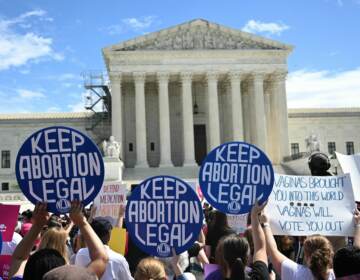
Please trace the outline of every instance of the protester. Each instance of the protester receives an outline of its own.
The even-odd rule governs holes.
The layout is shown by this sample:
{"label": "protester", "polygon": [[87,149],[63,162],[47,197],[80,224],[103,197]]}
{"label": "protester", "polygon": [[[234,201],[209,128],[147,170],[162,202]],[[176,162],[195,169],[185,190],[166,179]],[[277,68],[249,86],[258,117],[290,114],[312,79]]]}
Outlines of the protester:
{"label": "protester", "polygon": [[320,280],[325,280],[336,279],[332,268],[333,251],[332,246],[328,239],[322,236],[318,235],[307,237],[304,242],[304,255],[306,266],[297,263],[287,257],[279,251],[270,227],[267,216],[263,213],[261,216],[261,220],[264,234],[265,234],[267,247],[267,252],[270,256],[271,261],[274,266],[276,272],[281,275],[281,279],[288,280],[306,279],[311,280],[315,279]]}
{"label": "protester", "polygon": [[[91,224],[91,226],[104,245],[106,249],[109,259],[105,272],[101,279],[106,280],[118,279],[131,280],[133,279],[130,272],[128,263],[124,257],[120,254],[110,249],[108,245],[110,238],[112,227],[111,223],[107,220],[103,218],[94,218]],[[88,248],[83,248],[77,252],[75,261],[75,265],[86,267],[91,261]]]}
{"label": "protester", "polygon": [[[24,237],[15,250],[12,259],[9,276],[10,279],[41,280],[43,275],[50,270],[57,267],[62,266],[66,263],[65,260],[58,251],[51,249],[42,249],[30,256],[31,251],[35,242],[44,226],[46,225],[50,217],[48,212],[46,203],[38,203],[35,208],[32,219],[33,224],[30,230]],[[101,242],[84,217],[82,211],[81,203],[77,202],[72,202],[70,216],[74,224],[78,226],[88,246],[90,253],[91,263],[87,266],[86,270],[91,274],[98,277],[101,277],[105,270],[108,259],[105,249]],[[38,267],[44,268],[39,271]]]}
{"label": "protester", "polygon": [[236,233],[228,224],[227,218],[226,214],[216,210],[217,211],[214,211],[209,225],[208,226],[208,230],[206,238],[207,252],[210,262],[214,262],[215,258],[215,254],[216,248],[220,239],[225,236]]}
{"label": "protester", "polygon": [[257,203],[252,209],[251,213],[252,233],[252,238],[254,245],[253,263],[250,272],[247,272],[246,268],[250,254],[249,244],[245,238],[242,238],[235,234],[228,235],[222,239],[217,249],[217,254],[221,254],[221,256],[217,255],[216,258],[219,262],[223,276],[223,279],[230,280],[257,279],[269,279],[265,237],[259,222],[258,215],[261,212],[265,205],[259,206]]}
{"label": "protester", "polygon": [[354,224],[355,228],[354,237],[354,242],[353,246],[347,246],[337,251],[334,257],[333,263],[334,267],[334,271],[337,278],[342,277],[347,277],[351,276],[355,278],[360,279],[360,213],[358,209],[355,209],[354,214]]}
{"label": "protester", "polygon": [[66,243],[68,236],[67,232],[62,228],[60,228],[52,227],[45,232],[41,239],[40,245],[39,246],[39,250],[47,248],[57,250],[66,261],[68,264],[69,260],[69,256],[67,248]]}
{"label": "protester", "polygon": [[139,262],[134,275],[135,280],[167,280],[167,279],[164,266],[162,262],[158,260],[151,257],[148,257],[143,259]]}

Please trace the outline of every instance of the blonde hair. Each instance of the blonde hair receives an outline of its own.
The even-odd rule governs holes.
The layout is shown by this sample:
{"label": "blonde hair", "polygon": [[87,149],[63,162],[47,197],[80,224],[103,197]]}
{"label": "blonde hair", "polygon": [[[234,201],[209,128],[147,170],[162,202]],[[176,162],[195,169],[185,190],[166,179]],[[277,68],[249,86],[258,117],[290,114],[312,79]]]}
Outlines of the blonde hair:
{"label": "blonde hair", "polygon": [[309,267],[315,279],[321,280],[326,279],[327,271],[332,268],[333,262],[332,264],[334,254],[332,245],[329,240],[325,237],[319,235],[316,235],[305,238],[307,239],[304,242],[304,252],[305,256],[309,259]]}
{"label": "blonde hair", "polygon": [[55,228],[55,227],[47,230],[42,237],[41,242],[38,250],[47,248],[48,249],[53,249],[58,251],[66,261],[68,264],[68,253],[66,243],[68,236],[67,232],[64,229],[60,228]]}
{"label": "blonde hair", "polygon": [[166,279],[166,275],[165,271],[164,266],[160,261],[151,257],[147,257],[149,258],[142,259],[138,265],[137,266],[136,271],[134,276],[135,280],[162,280]]}

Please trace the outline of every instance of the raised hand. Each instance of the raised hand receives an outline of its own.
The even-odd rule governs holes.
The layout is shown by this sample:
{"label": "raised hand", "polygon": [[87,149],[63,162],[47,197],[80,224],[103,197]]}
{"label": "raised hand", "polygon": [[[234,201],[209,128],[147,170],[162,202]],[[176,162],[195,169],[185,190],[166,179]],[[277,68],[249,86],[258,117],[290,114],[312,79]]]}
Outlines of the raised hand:
{"label": "raised hand", "polygon": [[48,223],[49,217],[50,219],[50,215],[47,211],[47,204],[45,203],[37,203],[33,212],[32,220],[32,224],[41,228]]}
{"label": "raised hand", "polygon": [[83,213],[83,207],[80,201],[73,201],[71,202],[70,217],[71,219],[75,225],[79,227],[85,224],[86,224],[86,219]]}
{"label": "raised hand", "polygon": [[257,215],[261,213],[267,204],[267,201],[266,201],[261,205],[258,204],[258,202],[257,200],[255,204],[252,208],[251,213],[253,215]]}

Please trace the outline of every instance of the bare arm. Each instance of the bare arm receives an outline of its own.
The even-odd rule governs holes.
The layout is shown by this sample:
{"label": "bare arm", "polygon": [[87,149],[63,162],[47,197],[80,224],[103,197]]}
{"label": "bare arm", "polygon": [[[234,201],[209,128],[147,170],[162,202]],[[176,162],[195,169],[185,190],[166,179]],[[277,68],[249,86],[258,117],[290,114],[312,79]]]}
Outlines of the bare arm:
{"label": "bare arm", "polygon": [[16,275],[23,275],[26,263],[34,246],[34,243],[38,237],[44,225],[46,225],[50,217],[47,211],[47,207],[46,203],[38,203],[35,208],[33,214],[33,219],[32,217],[33,224],[29,232],[28,232],[17,246],[12,256],[11,266],[10,269],[9,278],[10,278]]}
{"label": "bare arm", "polygon": [[85,241],[89,250],[89,253],[91,261],[92,262],[88,265],[88,269],[96,274],[100,279],[105,271],[108,260],[107,253],[105,247],[90,225],[86,220],[82,212],[82,206],[80,202],[72,202],[71,213],[70,211],[70,216],[74,224],[78,226]]}
{"label": "bare arm", "polygon": [[264,225],[263,230],[265,237],[266,241],[267,253],[270,255],[271,261],[274,267],[276,272],[280,275],[281,275],[281,265],[284,260],[289,259],[285,256],[278,250],[277,245],[270,227],[267,216],[263,213],[260,218]]}
{"label": "bare arm", "polygon": [[125,211],[125,205],[123,204],[121,204],[119,208],[118,219],[116,223],[116,227],[121,228],[122,228],[123,224],[124,217]]}
{"label": "bare arm", "polygon": [[268,261],[267,258],[266,247],[266,243],[264,233],[261,227],[259,220],[259,215],[265,206],[267,204],[265,203],[259,207],[258,202],[256,202],[252,209],[251,214],[252,236],[254,244],[254,252],[253,261],[261,261],[265,263],[267,265]]}
{"label": "bare arm", "polygon": [[354,212],[354,224],[355,228],[354,237],[354,247],[360,248],[360,211],[356,208]]}

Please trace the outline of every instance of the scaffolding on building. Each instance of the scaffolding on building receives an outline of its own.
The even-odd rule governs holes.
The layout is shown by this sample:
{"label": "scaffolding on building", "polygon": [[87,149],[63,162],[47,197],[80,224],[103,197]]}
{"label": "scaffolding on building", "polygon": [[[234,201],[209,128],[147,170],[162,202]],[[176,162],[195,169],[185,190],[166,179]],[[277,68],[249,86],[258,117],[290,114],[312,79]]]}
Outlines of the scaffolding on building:
{"label": "scaffolding on building", "polygon": [[93,132],[93,134],[98,136],[100,142],[101,141],[108,138],[110,136],[111,116],[111,95],[109,87],[109,79],[106,73],[99,71],[89,71],[84,73],[83,72],[84,86],[86,93],[84,99],[84,106],[87,111],[92,111],[93,113],[89,120],[87,125],[86,130]]}

